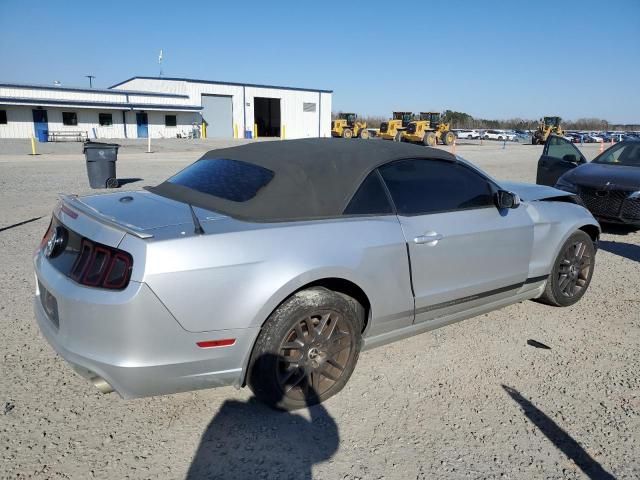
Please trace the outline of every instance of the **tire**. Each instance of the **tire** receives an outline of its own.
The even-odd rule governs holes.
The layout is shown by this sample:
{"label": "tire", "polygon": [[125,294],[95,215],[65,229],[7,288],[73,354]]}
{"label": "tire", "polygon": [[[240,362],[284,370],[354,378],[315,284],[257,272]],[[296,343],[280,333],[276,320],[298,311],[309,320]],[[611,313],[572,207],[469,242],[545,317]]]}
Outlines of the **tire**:
{"label": "tire", "polygon": [[564,243],[555,261],[543,294],[538,300],[549,305],[563,307],[572,305],[579,301],[589,287],[593,273],[593,269],[595,262],[595,248],[591,237],[585,232],[578,230],[571,235]]}
{"label": "tire", "polygon": [[436,146],[437,142],[437,137],[435,133],[433,132],[426,132],[423,138],[423,144],[426,146],[432,147]]}
{"label": "tire", "polygon": [[362,344],[363,309],[355,309],[351,298],[321,287],[317,287],[298,292],[281,304],[271,315],[261,330],[253,350],[248,371],[248,385],[258,399],[273,408],[284,410],[294,410],[319,403],[338,393],[348,381],[356,365]]}
{"label": "tire", "polygon": [[447,132],[446,131],[442,137],[441,137],[445,145],[450,145],[454,143],[455,139],[456,138],[454,133],[450,131]]}
{"label": "tire", "polygon": [[119,187],[119,183],[117,179],[113,177],[110,178],[106,180],[106,188],[117,188]]}
{"label": "tire", "polygon": [[353,137],[353,132],[351,129],[347,128],[345,128],[342,133],[342,137],[345,138],[349,139]]}
{"label": "tire", "polygon": [[359,138],[364,139],[368,139],[370,138],[369,131],[365,129],[361,129],[359,133]]}
{"label": "tire", "polygon": [[403,136],[401,131],[400,131],[398,132],[397,132],[394,138],[394,141],[397,142],[402,142],[403,140]]}

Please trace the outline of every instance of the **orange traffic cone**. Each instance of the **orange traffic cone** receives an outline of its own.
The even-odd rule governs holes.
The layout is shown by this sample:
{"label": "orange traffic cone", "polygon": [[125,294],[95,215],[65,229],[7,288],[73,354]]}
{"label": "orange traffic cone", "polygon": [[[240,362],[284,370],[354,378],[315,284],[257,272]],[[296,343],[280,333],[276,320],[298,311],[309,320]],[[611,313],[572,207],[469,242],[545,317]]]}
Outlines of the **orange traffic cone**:
{"label": "orange traffic cone", "polygon": [[452,144],[451,145],[451,152],[454,156],[456,153],[456,140],[454,137],[454,140]]}
{"label": "orange traffic cone", "polygon": [[600,142],[600,152],[601,154],[604,150],[604,142],[602,139]]}

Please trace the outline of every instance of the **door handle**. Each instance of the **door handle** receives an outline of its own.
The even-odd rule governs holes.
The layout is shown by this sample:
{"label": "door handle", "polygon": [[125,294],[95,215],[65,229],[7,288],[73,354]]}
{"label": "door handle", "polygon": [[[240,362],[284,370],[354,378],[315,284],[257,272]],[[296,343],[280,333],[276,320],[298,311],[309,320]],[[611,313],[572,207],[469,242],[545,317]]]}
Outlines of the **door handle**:
{"label": "door handle", "polygon": [[414,243],[419,244],[425,244],[429,246],[435,246],[438,242],[438,241],[443,239],[443,235],[433,231],[428,231],[424,235],[418,236],[414,238]]}

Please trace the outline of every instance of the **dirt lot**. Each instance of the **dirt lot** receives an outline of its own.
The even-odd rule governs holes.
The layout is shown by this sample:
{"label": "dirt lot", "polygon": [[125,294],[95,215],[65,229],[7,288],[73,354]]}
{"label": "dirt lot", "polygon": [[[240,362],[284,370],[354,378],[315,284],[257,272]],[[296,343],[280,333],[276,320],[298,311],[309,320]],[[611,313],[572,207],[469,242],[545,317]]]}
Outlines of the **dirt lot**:
{"label": "dirt lot", "polygon": [[[101,395],[57,357],[38,332],[31,307],[34,284],[30,255],[44,233],[57,192],[89,193],[82,157],[70,145],[35,158],[19,154],[23,144],[0,145],[0,300],[2,333],[0,375],[0,478],[234,478],[405,479],[458,478],[640,478],[640,232],[617,228],[604,233],[590,292],[576,306],[564,310],[526,302],[362,354],[354,375],[343,392],[322,406],[293,414],[275,413],[252,401],[250,391],[227,388],[124,402],[116,395]],[[158,144],[154,155],[142,153],[145,145],[130,145],[122,149],[117,171],[128,189],[156,183],[216,145],[215,141],[195,144]],[[492,144],[458,146],[458,153],[480,165],[497,178],[535,182],[535,166],[542,147]],[[526,345],[531,338],[552,347],[549,351]],[[597,147],[584,146],[588,159],[596,155]]]}

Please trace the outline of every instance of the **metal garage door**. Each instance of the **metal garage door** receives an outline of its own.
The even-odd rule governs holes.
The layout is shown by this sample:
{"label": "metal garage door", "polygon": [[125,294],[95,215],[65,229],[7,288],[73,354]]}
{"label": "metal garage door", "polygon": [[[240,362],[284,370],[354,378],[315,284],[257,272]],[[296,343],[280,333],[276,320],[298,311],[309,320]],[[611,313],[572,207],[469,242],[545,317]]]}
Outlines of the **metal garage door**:
{"label": "metal garage door", "polygon": [[232,96],[206,95],[202,94],[202,107],[203,105],[202,115],[207,124],[206,129],[207,138],[233,138],[232,115]]}

